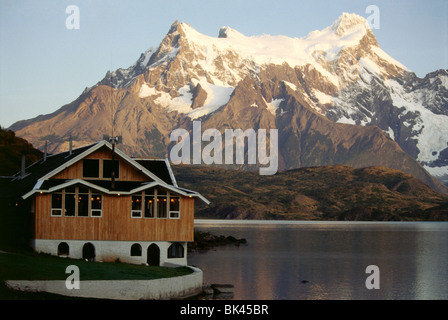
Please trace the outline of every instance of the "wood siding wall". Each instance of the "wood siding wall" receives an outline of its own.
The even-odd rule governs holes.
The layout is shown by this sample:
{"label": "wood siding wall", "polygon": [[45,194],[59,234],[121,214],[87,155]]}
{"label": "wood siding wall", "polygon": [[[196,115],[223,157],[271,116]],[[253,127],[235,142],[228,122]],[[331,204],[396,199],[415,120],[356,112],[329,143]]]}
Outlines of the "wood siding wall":
{"label": "wood siding wall", "polygon": [[181,198],[180,219],[160,218],[131,218],[131,196],[116,196],[103,194],[103,198],[102,217],[59,217],[51,216],[51,194],[38,194],[36,197],[36,222],[35,227],[36,239],[94,240],[145,241],[193,241],[194,235],[194,198],[184,197]]}
{"label": "wood siding wall", "polygon": [[[115,179],[118,181],[153,181],[143,174],[138,171],[133,167],[123,160],[116,155],[114,158],[119,160],[119,178]],[[58,179],[83,179],[83,162],[84,161],[80,160],[64,170],[60,172],[51,178]],[[100,178],[86,178],[89,180],[110,180],[110,178],[102,179],[102,159],[112,159],[112,155],[110,149],[100,149],[85,157],[84,159],[100,159]]]}

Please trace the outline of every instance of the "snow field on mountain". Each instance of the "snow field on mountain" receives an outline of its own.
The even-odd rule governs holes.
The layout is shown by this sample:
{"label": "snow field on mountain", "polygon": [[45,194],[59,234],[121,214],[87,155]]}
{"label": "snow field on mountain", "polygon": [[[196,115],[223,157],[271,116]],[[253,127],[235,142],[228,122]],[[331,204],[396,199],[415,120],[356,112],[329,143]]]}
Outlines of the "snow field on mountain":
{"label": "snow field on mountain", "polygon": [[213,74],[216,70],[214,63],[216,57],[223,56],[230,52],[237,56],[241,64],[248,60],[259,66],[271,64],[280,65],[286,63],[292,67],[310,64],[315,68],[335,86],[340,86],[338,77],[329,72],[316,61],[316,57],[323,58],[327,61],[332,61],[336,59],[343,48],[357,45],[365,35],[369,27],[365,19],[359,16],[353,15],[351,22],[355,25],[344,25],[344,33],[340,34],[335,33],[336,24],[321,31],[314,31],[304,38],[293,38],[281,35],[268,35],[246,36],[228,27],[221,28],[219,38],[208,36],[200,33],[185,23],[181,24],[189,43],[199,51],[194,55],[205,57],[202,61],[198,62],[204,70]]}
{"label": "snow field on mountain", "polygon": [[[417,146],[420,151],[418,156],[418,160],[423,163],[434,161],[438,159],[438,151],[442,150],[448,147],[448,116],[435,114],[423,106],[418,93],[412,92],[408,93],[395,80],[387,80],[386,82],[390,89],[391,96],[396,107],[405,109],[402,113],[403,116],[409,112],[418,113],[417,123],[413,125],[413,131],[417,132],[421,131],[421,132],[410,138],[418,140]],[[448,175],[448,170],[444,173]]]}
{"label": "snow field on mountain", "polygon": [[139,93],[139,98],[144,98],[152,96],[158,96],[154,100],[155,103],[162,107],[166,108],[168,112],[175,111],[179,113],[185,114],[192,119],[196,119],[216,111],[223,106],[229,101],[234,89],[233,87],[226,87],[214,85],[204,81],[192,81],[195,86],[201,83],[201,87],[207,92],[207,98],[203,106],[192,110],[191,106],[193,101],[193,95],[190,90],[190,86],[186,85],[178,89],[179,96],[174,98],[168,93],[150,87],[145,83],[142,85]]}

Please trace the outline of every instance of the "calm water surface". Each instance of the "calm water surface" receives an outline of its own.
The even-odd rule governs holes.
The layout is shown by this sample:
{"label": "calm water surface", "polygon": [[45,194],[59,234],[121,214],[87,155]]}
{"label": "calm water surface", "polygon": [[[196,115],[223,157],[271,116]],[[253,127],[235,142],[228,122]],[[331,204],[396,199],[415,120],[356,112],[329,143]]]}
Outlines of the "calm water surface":
{"label": "calm water surface", "polygon": [[[277,300],[332,299],[431,299],[444,300],[448,299],[448,222],[284,222],[195,220],[195,229],[215,234],[247,239],[247,245],[238,247],[232,246],[221,247],[204,253],[189,254],[188,263],[196,266],[203,270],[205,284],[217,283],[234,285],[234,299]],[[370,265],[377,265],[380,271],[380,289],[367,290],[365,283],[368,276],[365,269]]]}

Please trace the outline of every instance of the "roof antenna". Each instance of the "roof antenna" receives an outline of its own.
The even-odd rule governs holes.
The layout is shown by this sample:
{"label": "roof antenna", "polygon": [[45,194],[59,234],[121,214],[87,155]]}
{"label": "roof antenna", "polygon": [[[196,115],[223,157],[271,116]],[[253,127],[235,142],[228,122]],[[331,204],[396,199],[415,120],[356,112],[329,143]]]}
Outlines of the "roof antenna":
{"label": "roof antenna", "polygon": [[44,157],[43,161],[45,162],[47,158],[47,141],[46,139],[45,144]]}
{"label": "roof antenna", "polygon": [[23,178],[24,178],[26,174],[25,169],[25,165],[26,161],[25,157],[25,153],[22,153],[21,158],[21,172],[20,177]]}
{"label": "roof antenna", "polygon": [[122,137],[120,136],[115,136],[114,130],[115,120],[115,111],[114,107],[115,105],[115,93],[115,89],[112,79],[113,81],[112,61],[109,76],[110,76],[109,80],[109,84],[111,89],[110,101],[111,111],[111,127],[112,133],[111,137],[106,136],[108,135],[103,135],[103,139],[105,139],[109,141],[112,145],[112,158],[111,179],[111,190],[115,190],[115,178],[116,174],[115,157],[115,145],[122,142]]}
{"label": "roof antenna", "polygon": [[112,169],[111,176],[111,190],[114,190],[115,188],[115,178],[116,174],[115,157],[115,145],[119,143],[121,143],[121,136],[116,136],[118,137],[111,137],[110,136],[109,141],[112,145],[112,166],[111,171]]}

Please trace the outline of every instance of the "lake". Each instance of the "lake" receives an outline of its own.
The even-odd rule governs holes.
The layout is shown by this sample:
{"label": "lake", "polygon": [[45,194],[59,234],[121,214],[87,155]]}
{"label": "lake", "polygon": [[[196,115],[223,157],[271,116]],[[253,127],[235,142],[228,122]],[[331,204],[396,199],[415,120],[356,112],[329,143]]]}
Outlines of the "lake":
{"label": "lake", "polygon": [[[448,300],[448,222],[321,222],[237,221],[195,220],[195,229],[215,234],[247,239],[247,245],[219,247],[203,253],[196,252],[189,254],[188,263],[198,267],[204,272],[204,284],[220,283],[234,285],[233,299],[244,300],[305,300],[312,299],[339,300],[343,299],[358,300],[376,299],[387,300]],[[375,276],[374,282],[379,284],[379,289],[367,289],[366,280]],[[378,272],[366,274],[366,268],[371,265],[378,266]]]}

